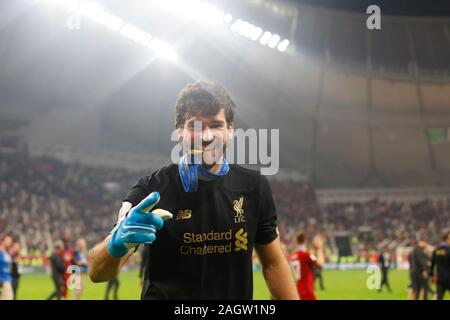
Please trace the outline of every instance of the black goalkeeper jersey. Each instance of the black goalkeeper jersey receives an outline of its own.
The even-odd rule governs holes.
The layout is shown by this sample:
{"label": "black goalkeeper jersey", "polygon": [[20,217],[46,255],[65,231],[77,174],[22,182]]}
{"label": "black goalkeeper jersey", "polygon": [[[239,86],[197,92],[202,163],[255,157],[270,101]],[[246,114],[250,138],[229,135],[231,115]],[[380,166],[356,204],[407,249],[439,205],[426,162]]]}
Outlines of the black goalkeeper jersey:
{"label": "black goalkeeper jersey", "polygon": [[434,269],[436,266],[437,282],[441,282],[446,284],[450,286],[450,246],[444,243],[439,246],[433,251],[431,263],[431,274],[434,275]]}
{"label": "black goalkeeper jersey", "polygon": [[253,293],[252,252],[255,244],[268,244],[277,238],[276,223],[276,211],[269,183],[266,178],[259,173],[236,165],[231,165],[228,174],[207,182],[200,179],[197,192],[185,193],[179,175],[177,165],[172,164],[156,172],[152,175],[140,179],[124,200],[135,206],[151,192],[158,191],[161,196],[160,201],[156,207],[170,211],[174,215],[173,219],[166,221],[162,230],[158,231],[154,244],[144,246],[148,257],[145,269],[145,278],[141,298],[146,299],[252,299]]}

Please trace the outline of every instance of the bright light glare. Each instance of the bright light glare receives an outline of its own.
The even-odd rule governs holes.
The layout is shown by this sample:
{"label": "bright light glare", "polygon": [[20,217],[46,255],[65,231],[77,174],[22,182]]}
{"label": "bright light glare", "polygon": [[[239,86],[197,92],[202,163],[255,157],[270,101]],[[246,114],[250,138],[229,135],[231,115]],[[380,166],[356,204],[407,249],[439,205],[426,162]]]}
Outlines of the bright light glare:
{"label": "bright light glare", "polygon": [[152,36],[144,31],[130,24],[127,24],[122,28],[121,33],[123,36],[144,46],[147,46],[150,42],[152,40]]}
{"label": "bright light glare", "polygon": [[[90,1],[81,2],[76,0],[42,0],[48,3],[60,5],[73,12],[78,13],[84,17],[101,25],[105,26],[109,29],[119,33],[123,36],[150,49],[158,54],[160,57],[171,60],[176,60],[178,56],[171,46],[163,41],[154,37],[135,26],[126,23],[119,17],[107,12],[97,3]],[[212,25],[229,24],[233,21],[233,16],[206,2],[201,0],[163,0],[157,4],[171,13],[190,19],[202,24]],[[269,31],[265,31],[261,28],[241,19],[236,19],[229,27],[231,31],[236,33],[243,37],[255,41],[259,41],[263,45],[273,49],[276,48],[281,52],[285,52],[290,43],[288,39],[281,40],[279,35]],[[165,44],[162,49],[160,42]],[[152,44],[155,40],[158,45]]]}
{"label": "bright light glare", "polygon": [[231,31],[236,32],[240,29],[240,26],[242,22],[243,21],[239,19],[235,21],[231,27]]}
{"label": "bright light glare", "polygon": [[260,43],[263,45],[267,45],[272,36],[272,33],[268,31],[264,32],[264,33],[260,39]]}
{"label": "bright light glare", "polygon": [[[177,61],[178,55],[170,44],[151,35],[138,27],[128,23],[126,23],[120,18],[106,11],[97,3],[88,1],[82,2],[70,0],[45,0],[49,3],[61,5],[72,12],[72,14],[78,14],[83,17],[116,32],[122,36],[149,49],[162,59],[173,61]],[[220,16],[221,21],[223,18],[223,12],[211,11],[212,9],[207,7],[203,7],[203,14],[207,13],[211,15]]]}
{"label": "bright light glare", "polygon": [[231,14],[225,14],[224,18],[223,19],[225,23],[229,23],[231,22],[233,18]]}
{"label": "bright light glare", "polygon": [[278,50],[282,52],[286,51],[286,50],[290,43],[288,39],[285,39],[279,43],[277,47]]}
{"label": "bright light glare", "polygon": [[252,31],[252,33],[250,37],[253,41],[259,40],[258,39],[261,35],[263,31],[261,28],[257,27],[255,27]]}
{"label": "bright light glare", "polygon": [[199,23],[212,25],[216,24],[218,25],[227,22],[227,23],[231,21],[230,19],[231,15],[226,14],[215,6],[210,4],[205,1],[193,0],[166,0],[162,1],[161,0],[159,5],[171,13],[176,14],[182,17],[193,20]]}
{"label": "bright light glare", "polygon": [[290,41],[286,39],[280,42],[281,39],[279,35],[268,31],[264,32],[262,28],[256,26],[251,23],[241,19],[237,19],[232,23],[233,19],[232,15],[224,12],[203,0],[161,0],[159,5],[171,13],[205,24],[230,24],[229,28],[233,32],[238,34],[241,36],[254,41],[259,41],[263,45],[273,49],[276,47],[281,52],[285,51]]}
{"label": "bright light glare", "polygon": [[278,43],[280,40],[280,36],[276,34],[273,34],[268,43],[268,46],[271,48],[275,48]]}
{"label": "bright light glare", "polygon": [[152,50],[157,53],[158,57],[159,57],[166,60],[172,61],[176,61],[178,57],[178,55],[177,54],[169,44],[163,41],[156,38],[154,38],[148,45],[148,47]]}

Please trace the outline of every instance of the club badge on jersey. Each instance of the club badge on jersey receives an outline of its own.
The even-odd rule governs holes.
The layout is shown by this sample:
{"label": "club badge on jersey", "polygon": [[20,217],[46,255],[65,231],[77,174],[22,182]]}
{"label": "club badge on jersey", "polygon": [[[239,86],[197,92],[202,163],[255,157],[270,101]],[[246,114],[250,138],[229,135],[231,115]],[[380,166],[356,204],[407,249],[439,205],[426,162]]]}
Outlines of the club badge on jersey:
{"label": "club badge on jersey", "polygon": [[178,169],[183,186],[185,192],[196,192],[198,187],[198,180],[200,176],[202,180],[208,181],[212,181],[218,177],[223,176],[227,174],[229,170],[229,166],[225,158],[221,167],[217,173],[213,173],[209,171],[202,166],[199,157],[193,152],[188,154],[184,154],[180,160],[179,163]]}

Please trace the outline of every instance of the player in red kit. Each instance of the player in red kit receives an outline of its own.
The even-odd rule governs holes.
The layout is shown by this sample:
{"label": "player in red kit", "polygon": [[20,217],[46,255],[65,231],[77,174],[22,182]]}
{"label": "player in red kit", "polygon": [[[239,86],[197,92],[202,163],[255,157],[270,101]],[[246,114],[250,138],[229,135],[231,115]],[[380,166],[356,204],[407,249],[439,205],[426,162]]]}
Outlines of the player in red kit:
{"label": "player in red kit", "polygon": [[318,266],[322,267],[324,263],[323,244],[323,238],[319,236],[316,236],[313,241],[313,246],[314,254],[309,253],[306,248],[306,236],[302,233],[297,234],[297,240],[298,248],[289,258],[289,262],[297,285],[297,289],[301,300],[317,300],[314,290],[314,267]]}

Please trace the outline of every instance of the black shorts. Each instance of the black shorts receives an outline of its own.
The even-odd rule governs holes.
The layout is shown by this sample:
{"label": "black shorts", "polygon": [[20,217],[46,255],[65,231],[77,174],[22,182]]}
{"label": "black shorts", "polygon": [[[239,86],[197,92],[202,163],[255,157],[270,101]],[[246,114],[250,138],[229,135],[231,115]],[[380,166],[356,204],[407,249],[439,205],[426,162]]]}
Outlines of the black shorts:
{"label": "black shorts", "polygon": [[437,298],[438,300],[442,300],[444,296],[446,291],[448,290],[450,293],[450,282],[442,282],[438,281],[436,285],[437,293]]}
{"label": "black shorts", "polygon": [[422,274],[411,274],[411,284],[414,291],[417,292],[426,287],[427,285],[427,281],[425,277],[424,278]]}

